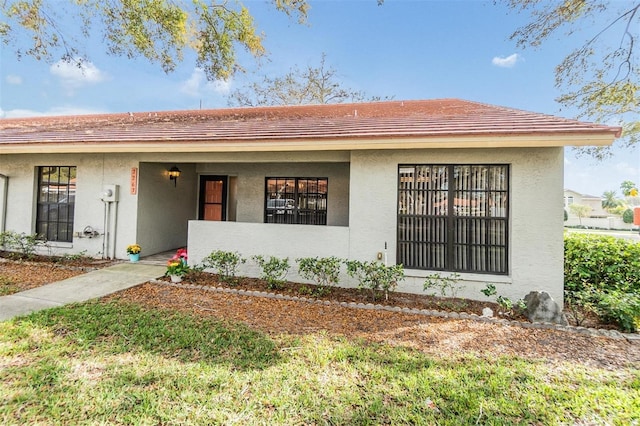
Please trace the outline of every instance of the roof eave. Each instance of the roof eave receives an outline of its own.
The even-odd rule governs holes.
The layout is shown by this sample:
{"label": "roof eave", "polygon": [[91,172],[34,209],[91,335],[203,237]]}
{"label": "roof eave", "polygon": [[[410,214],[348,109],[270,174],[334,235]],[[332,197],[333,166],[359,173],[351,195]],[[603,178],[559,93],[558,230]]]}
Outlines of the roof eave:
{"label": "roof eave", "polygon": [[591,133],[510,135],[486,135],[407,137],[361,138],[331,138],[253,139],[209,140],[177,140],[147,141],[143,140],[119,141],[96,141],[66,142],[52,141],[12,143],[0,144],[0,154],[52,153],[140,153],[161,152],[165,153],[196,152],[232,152],[307,151],[362,150],[424,149],[481,148],[524,148],[578,146],[607,146],[612,144],[616,137],[614,132]]}

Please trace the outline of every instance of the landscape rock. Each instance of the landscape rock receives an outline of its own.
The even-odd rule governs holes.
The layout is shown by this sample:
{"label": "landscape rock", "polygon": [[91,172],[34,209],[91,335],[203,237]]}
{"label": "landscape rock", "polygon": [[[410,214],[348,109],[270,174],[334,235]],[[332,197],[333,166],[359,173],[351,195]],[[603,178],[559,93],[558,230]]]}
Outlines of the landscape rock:
{"label": "landscape rock", "polygon": [[482,317],[490,318],[493,317],[494,313],[492,309],[488,307],[484,307],[482,311]]}
{"label": "landscape rock", "polygon": [[547,292],[532,291],[524,297],[527,306],[526,315],[531,322],[538,323],[542,323],[546,322],[555,324],[568,325],[567,320],[559,306]]}

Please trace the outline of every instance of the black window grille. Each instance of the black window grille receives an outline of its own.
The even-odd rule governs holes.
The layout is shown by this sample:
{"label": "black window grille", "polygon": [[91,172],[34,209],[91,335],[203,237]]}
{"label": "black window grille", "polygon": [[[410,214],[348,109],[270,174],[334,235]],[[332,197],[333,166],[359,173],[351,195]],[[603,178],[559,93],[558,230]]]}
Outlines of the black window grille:
{"label": "black window grille", "polygon": [[327,198],[328,178],[300,178],[268,177],[266,180],[265,223],[303,224],[316,225],[327,225]]}
{"label": "black window grille", "polygon": [[75,204],[76,182],[76,166],[46,166],[38,168],[38,193],[36,223],[36,233],[49,241],[72,242]]}
{"label": "black window grille", "polygon": [[508,274],[509,165],[400,165],[398,176],[398,248],[397,259],[405,268],[462,272]]}

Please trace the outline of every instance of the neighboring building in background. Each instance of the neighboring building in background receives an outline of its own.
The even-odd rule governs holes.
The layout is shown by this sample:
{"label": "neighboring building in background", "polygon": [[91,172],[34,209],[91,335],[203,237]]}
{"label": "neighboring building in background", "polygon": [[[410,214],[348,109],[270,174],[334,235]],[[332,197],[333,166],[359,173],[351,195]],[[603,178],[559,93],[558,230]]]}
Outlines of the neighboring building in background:
{"label": "neighboring building in background", "polygon": [[[567,219],[564,224],[568,227],[583,227],[596,229],[621,230],[631,230],[636,228],[633,224],[625,223],[621,216],[607,212],[602,206],[603,199],[600,197],[579,193],[569,189],[564,189],[564,209],[567,214]],[[573,213],[569,207],[571,204],[584,205],[592,208],[587,217],[580,218]]]}
{"label": "neighboring building in background", "polygon": [[575,204],[588,206],[592,209],[587,217],[592,218],[604,218],[612,216],[612,215],[602,208],[602,197],[579,193],[569,189],[564,189],[564,207],[569,217],[578,217],[572,213],[569,207],[571,204]]}

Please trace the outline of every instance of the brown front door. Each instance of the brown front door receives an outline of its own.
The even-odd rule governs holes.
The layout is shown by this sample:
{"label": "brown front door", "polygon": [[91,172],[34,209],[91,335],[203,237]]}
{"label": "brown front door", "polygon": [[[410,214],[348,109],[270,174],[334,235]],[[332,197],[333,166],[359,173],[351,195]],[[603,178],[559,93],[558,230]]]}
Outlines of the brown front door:
{"label": "brown front door", "polygon": [[227,178],[227,176],[201,176],[200,181],[200,197],[199,220],[226,221]]}

